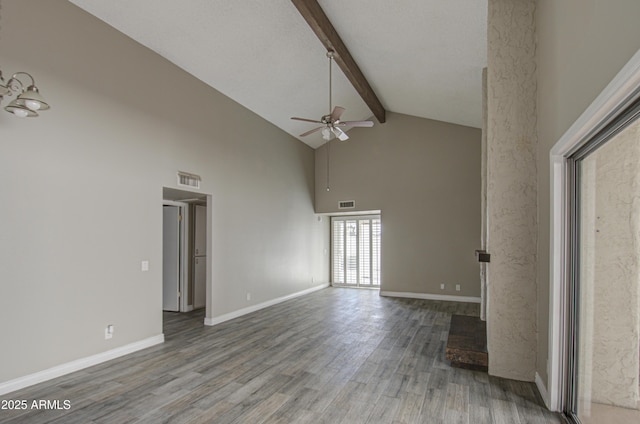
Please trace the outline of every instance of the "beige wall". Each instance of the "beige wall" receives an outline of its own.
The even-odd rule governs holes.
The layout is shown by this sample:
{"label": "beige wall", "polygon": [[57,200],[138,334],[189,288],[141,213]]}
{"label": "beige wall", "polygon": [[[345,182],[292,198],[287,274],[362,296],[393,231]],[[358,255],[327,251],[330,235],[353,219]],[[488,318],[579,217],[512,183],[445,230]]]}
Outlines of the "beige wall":
{"label": "beige wall", "polygon": [[[358,128],[349,132],[351,139],[346,142],[332,141],[330,147],[330,191],[326,192],[326,145],[316,150],[316,213],[337,213],[338,200],[355,200],[358,211],[382,210],[382,291],[470,296],[480,297],[478,266],[474,253],[480,242],[480,130],[396,113],[388,113],[387,123],[364,129]],[[455,284],[461,284],[461,292],[455,292]],[[446,283],[446,290],[440,290],[440,283]]]}
{"label": "beige wall", "polygon": [[[0,44],[4,75],[21,70],[30,71],[53,108],[34,120],[21,120],[0,111],[0,296],[1,382],[160,334],[162,330],[161,298],[162,186],[176,187],[176,171],[181,170],[202,175],[202,192],[213,195],[213,274],[212,317],[313,287],[328,279],[328,262],[322,251],[328,247],[326,220],[318,222],[313,210],[314,173],[313,150],[143,47],[64,0],[4,0]],[[103,340],[106,324],[116,325],[113,340]],[[140,272],[141,260],[150,260],[150,272]],[[252,293],[251,303],[246,300],[247,291]]]}
{"label": "beige wall", "polygon": [[637,18],[640,14],[640,2],[633,0],[537,0],[536,22],[538,38],[537,53],[538,95],[538,136],[539,140],[537,156],[538,178],[538,312],[538,357],[537,370],[543,382],[547,382],[550,268],[549,256],[550,208],[550,179],[549,156],[550,149],[640,47],[640,27],[637,23]]}

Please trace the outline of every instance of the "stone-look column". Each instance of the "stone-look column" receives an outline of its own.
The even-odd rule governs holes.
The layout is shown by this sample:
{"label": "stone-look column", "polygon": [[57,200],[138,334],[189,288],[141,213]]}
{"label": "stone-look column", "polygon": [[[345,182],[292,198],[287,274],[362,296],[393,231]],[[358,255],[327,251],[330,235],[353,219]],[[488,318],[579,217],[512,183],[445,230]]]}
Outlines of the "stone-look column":
{"label": "stone-look column", "polygon": [[488,292],[487,325],[490,374],[518,380],[534,381],[536,367],[537,249],[537,168],[535,25],[534,20],[535,0],[489,0],[488,15],[488,61],[487,84],[488,88],[487,107],[487,188],[488,250],[492,258],[487,272]]}

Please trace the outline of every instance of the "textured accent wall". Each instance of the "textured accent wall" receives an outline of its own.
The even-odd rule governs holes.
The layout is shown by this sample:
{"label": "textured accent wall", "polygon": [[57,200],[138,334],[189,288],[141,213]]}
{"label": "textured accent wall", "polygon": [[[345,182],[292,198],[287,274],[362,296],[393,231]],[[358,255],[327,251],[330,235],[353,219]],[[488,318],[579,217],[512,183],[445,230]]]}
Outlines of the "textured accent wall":
{"label": "textured accent wall", "polygon": [[533,381],[536,367],[536,344],[537,190],[536,156],[537,152],[536,119],[535,1],[531,0],[490,0],[488,12],[487,141],[487,188],[488,248],[491,255],[491,262],[488,268],[488,305],[487,316],[488,328],[489,374],[520,380]]}

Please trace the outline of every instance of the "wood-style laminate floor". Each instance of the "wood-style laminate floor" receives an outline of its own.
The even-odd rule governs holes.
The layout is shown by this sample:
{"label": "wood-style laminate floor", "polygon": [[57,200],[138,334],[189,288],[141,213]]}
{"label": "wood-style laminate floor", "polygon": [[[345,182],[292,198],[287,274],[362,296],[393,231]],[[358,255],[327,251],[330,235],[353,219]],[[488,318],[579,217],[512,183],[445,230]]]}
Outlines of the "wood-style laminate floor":
{"label": "wood-style laminate floor", "polygon": [[69,410],[0,411],[0,423],[82,423],[332,423],[471,423],[561,423],[560,417],[544,409],[533,384],[490,377],[485,373],[449,367],[444,352],[451,314],[478,315],[478,305],[460,303],[379,297],[378,291],[328,288],[212,327],[204,327],[202,311],[185,314],[165,313],[164,331],[166,339],[164,344],[9,394],[0,399],[51,400],[70,400]]}

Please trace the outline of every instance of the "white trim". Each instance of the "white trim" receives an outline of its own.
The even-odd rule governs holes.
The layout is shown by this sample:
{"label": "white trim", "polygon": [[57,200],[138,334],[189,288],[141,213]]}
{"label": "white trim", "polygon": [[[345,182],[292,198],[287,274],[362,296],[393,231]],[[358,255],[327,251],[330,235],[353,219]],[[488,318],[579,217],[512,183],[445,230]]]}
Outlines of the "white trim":
{"label": "white trim", "polygon": [[563,157],[586,141],[594,128],[599,127],[601,123],[608,121],[615,117],[611,113],[630,100],[630,95],[640,87],[640,49],[629,61],[592,103],[565,133],[550,151],[552,157]]}
{"label": "white trim", "polygon": [[342,210],[334,212],[319,213],[316,215],[332,217],[353,216],[357,216],[362,215],[360,216],[375,215],[381,215],[381,210],[358,211],[354,211],[346,212]]}
{"label": "white trim", "polygon": [[213,326],[232,319],[266,308],[300,296],[306,295],[319,290],[329,287],[329,283],[325,283],[320,285],[285,296],[274,299],[244,308],[220,316],[209,318],[205,318],[204,323],[207,326]]}
{"label": "white trim", "polygon": [[132,343],[97,354],[69,362],[41,371],[11,380],[0,383],[0,396],[35,384],[56,378],[77,371],[123,356],[164,342],[164,334],[160,334],[137,342]]}
{"label": "white trim", "polygon": [[549,395],[547,391],[546,387],[540,375],[536,371],[535,378],[535,383],[538,390],[546,406],[549,407]]}
{"label": "white trim", "polygon": [[622,106],[633,100],[640,88],[640,49],[593,102],[557,142],[550,151],[551,179],[551,221],[550,272],[551,284],[549,298],[549,353],[547,407],[554,412],[562,408],[563,365],[565,309],[566,301],[565,297],[567,268],[569,264],[567,260],[568,223],[566,205],[568,197],[566,175],[568,156],[574,151],[589,140],[591,136],[614,118]]}
{"label": "white trim", "polygon": [[449,301],[471,303],[481,303],[481,298],[479,297],[458,296],[452,295],[444,295],[434,294],[420,293],[402,292],[380,291],[380,296],[406,298],[421,299],[432,300]]}

